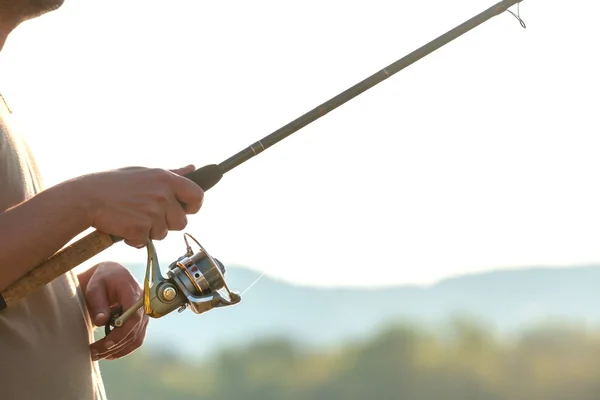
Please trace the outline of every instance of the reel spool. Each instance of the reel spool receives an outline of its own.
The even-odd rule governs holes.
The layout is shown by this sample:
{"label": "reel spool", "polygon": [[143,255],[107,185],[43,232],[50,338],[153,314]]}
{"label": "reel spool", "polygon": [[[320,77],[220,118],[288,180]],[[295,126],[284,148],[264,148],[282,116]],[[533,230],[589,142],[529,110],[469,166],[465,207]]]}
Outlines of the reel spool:
{"label": "reel spool", "polygon": [[[110,321],[105,325],[105,334],[110,333],[112,327],[121,327],[129,317],[143,307],[144,313],[153,318],[160,318],[175,310],[182,312],[189,307],[195,314],[201,314],[214,308],[233,305],[241,302],[241,296],[237,293],[230,290],[224,278],[225,268],[221,262],[211,256],[195,238],[185,232],[186,253],[170,265],[165,278],[161,274],[155,247],[151,239],[147,241],[147,248],[148,258],[143,290],[143,296],[129,309],[122,313],[122,308],[112,313]],[[191,238],[199,246],[199,251],[194,253],[188,242],[187,237]]]}

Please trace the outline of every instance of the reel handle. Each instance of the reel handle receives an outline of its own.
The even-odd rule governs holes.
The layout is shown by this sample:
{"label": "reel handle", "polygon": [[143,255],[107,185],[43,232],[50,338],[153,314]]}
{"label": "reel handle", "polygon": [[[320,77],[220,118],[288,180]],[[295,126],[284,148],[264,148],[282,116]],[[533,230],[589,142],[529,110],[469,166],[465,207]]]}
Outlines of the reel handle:
{"label": "reel handle", "polygon": [[[79,265],[123,239],[119,237],[101,232],[96,230],[57,252],[44,262],[31,270],[0,293],[0,311],[10,306]],[[218,183],[223,176],[221,168],[215,164],[209,164],[185,176],[200,186],[205,192]]]}
{"label": "reel handle", "polygon": [[108,336],[112,330],[112,327],[115,320],[121,316],[123,312],[123,308],[122,305],[118,305],[115,310],[111,310],[111,315],[110,313],[109,321],[105,324],[104,329],[105,336]]}

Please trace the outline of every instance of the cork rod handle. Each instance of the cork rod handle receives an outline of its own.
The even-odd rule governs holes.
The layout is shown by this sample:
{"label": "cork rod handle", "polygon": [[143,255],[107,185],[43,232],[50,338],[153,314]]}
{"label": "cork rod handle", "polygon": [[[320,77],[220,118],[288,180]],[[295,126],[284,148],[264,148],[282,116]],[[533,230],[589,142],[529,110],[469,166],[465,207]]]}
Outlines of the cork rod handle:
{"label": "cork rod handle", "polygon": [[94,231],[75,242],[57,252],[46,261],[31,270],[25,275],[5,289],[0,295],[0,310],[9,307],[20,300],[62,275],[106,249],[120,239],[99,231]]}

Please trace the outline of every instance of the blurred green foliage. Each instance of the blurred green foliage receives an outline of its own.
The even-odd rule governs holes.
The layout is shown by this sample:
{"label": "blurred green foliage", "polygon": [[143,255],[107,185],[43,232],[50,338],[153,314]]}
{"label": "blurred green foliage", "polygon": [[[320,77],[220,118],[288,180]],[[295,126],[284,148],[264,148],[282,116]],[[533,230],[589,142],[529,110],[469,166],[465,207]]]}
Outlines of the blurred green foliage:
{"label": "blurred green foliage", "polygon": [[556,400],[560,399],[595,400],[600,399],[600,332],[558,324],[528,329],[511,338],[497,338],[492,330],[470,319],[456,318],[441,331],[432,331],[409,325],[392,326],[361,342],[348,343],[324,352],[308,352],[283,339],[267,339],[244,348],[232,348],[203,363],[191,364],[168,354],[142,350],[120,360],[101,363],[109,400],[132,399],[243,399],[247,400],[346,399],[392,399],[415,400],[427,399],[494,400]]}

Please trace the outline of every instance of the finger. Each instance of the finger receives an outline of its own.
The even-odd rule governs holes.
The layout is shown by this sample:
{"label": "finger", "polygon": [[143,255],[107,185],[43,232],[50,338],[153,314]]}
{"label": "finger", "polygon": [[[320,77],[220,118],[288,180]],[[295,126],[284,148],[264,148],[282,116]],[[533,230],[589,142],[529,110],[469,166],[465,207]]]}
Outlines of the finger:
{"label": "finger", "polygon": [[[140,327],[145,322],[140,321],[132,327],[129,325],[116,328],[106,337],[102,339],[104,342],[94,346],[92,352],[96,359],[108,358],[128,347],[135,342],[140,331]],[[125,335],[117,339],[116,338],[117,335],[113,336],[113,332],[116,332],[121,330],[120,334],[126,331]]]}
{"label": "finger", "polygon": [[204,192],[201,187],[189,179],[178,175],[172,175],[173,181],[173,186],[174,193],[177,199],[183,206],[187,214],[194,214],[198,212],[202,205],[204,197]]}
{"label": "finger", "polygon": [[[178,198],[181,203],[181,206],[185,213],[188,214],[192,215],[193,214],[197,214],[200,210],[203,204],[203,197],[201,196],[199,197],[195,200],[182,200],[182,197],[180,197],[178,192]],[[191,197],[187,197],[188,199]]]}
{"label": "finger", "polygon": [[150,232],[152,227],[146,219],[146,215],[140,214],[135,216],[134,222],[129,224],[123,237],[125,243],[130,246],[137,248],[141,248],[145,246],[149,238]]}
{"label": "finger", "polygon": [[108,336],[96,342],[91,346],[91,350],[92,358],[95,361],[111,356],[115,352],[119,352],[122,348],[135,340],[137,329],[129,330],[124,338],[120,339],[120,342],[116,342],[111,339],[115,338],[109,338],[113,332],[118,331],[122,331],[128,328],[124,326],[119,328],[115,328]]}
{"label": "finger", "polygon": [[184,229],[187,225],[188,221],[185,210],[179,202],[173,197],[173,201],[169,202],[167,209],[166,217],[166,221],[168,230],[173,231],[180,231]]}
{"label": "finger", "polygon": [[[139,326],[143,321],[141,315],[137,320],[133,314],[123,325],[124,326],[114,328],[108,335],[90,345],[90,350],[92,354],[92,358],[95,360],[106,357],[107,355],[117,351],[135,340],[137,334],[139,330]],[[137,315],[141,314],[141,309],[135,314]]]}
{"label": "finger", "polygon": [[[127,340],[131,332],[144,317],[143,308],[140,308],[129,317],[121,327],[113,329],[107,336],[93,343],[90,347],[91,351],[96,354],[103,353],[109,349],[117,345],[121,342]],[[129,283],[123,283],[109,286],[107,301],[111,299],[122,306],[123,312],[129,309],[135,304],[142,294],[142,291],[138,284],[132,285]]]}
{"label": "finger", "polygon": [[[116,356],[118,354],[128,354],[141,346],[145,338],[147,327],[149,320],[148,316],[144,315],[143,319],[136,324],[135,327],[130,330],[124,339],[109,348],[107,347],[105,351],[100,352],[99,355],[102,358],[109,359]],[[121,329],[120,327],[115,329]]]}
{"label": "finger", "polygon": [[110,315],[110,302],[104,285],[102,285],[96,281],[92,280],[88,285],[86,289],[86,303],[92,320],[96,326],[103,326],[109,321]]}
{"label": "finger", "polygon": [[170,169],[169,171],[181,176],[184,176],[194,171],[195,170],[195,166],[192,164],[183,167],[175,169]]}
{"label": "finger", "polygon": [[147,241],[142,241],[138,239],[139,240],[132,240],[126,239],[125,238],[124,243],[132,247],[139,249],[144,248],[146,245]]}
{"label": "finger", "polygon": [[162,240],[167,236],[168,232],[168,226],[166,220],[163,218],[159,218],[157,219],[156,219],[150,231],[150,239],[155,240]]}
{"label": "finger", "polygon": [[141,347],[144,341],[149,320],[145,319],[142,323],[138,324],[139,330],[134,340],[128,342],[125,346],[121,346],[117,349],[111,349],[104,357],[105,359],[110,360],[118,359],[126,356],[132,353],[136,350]]}

